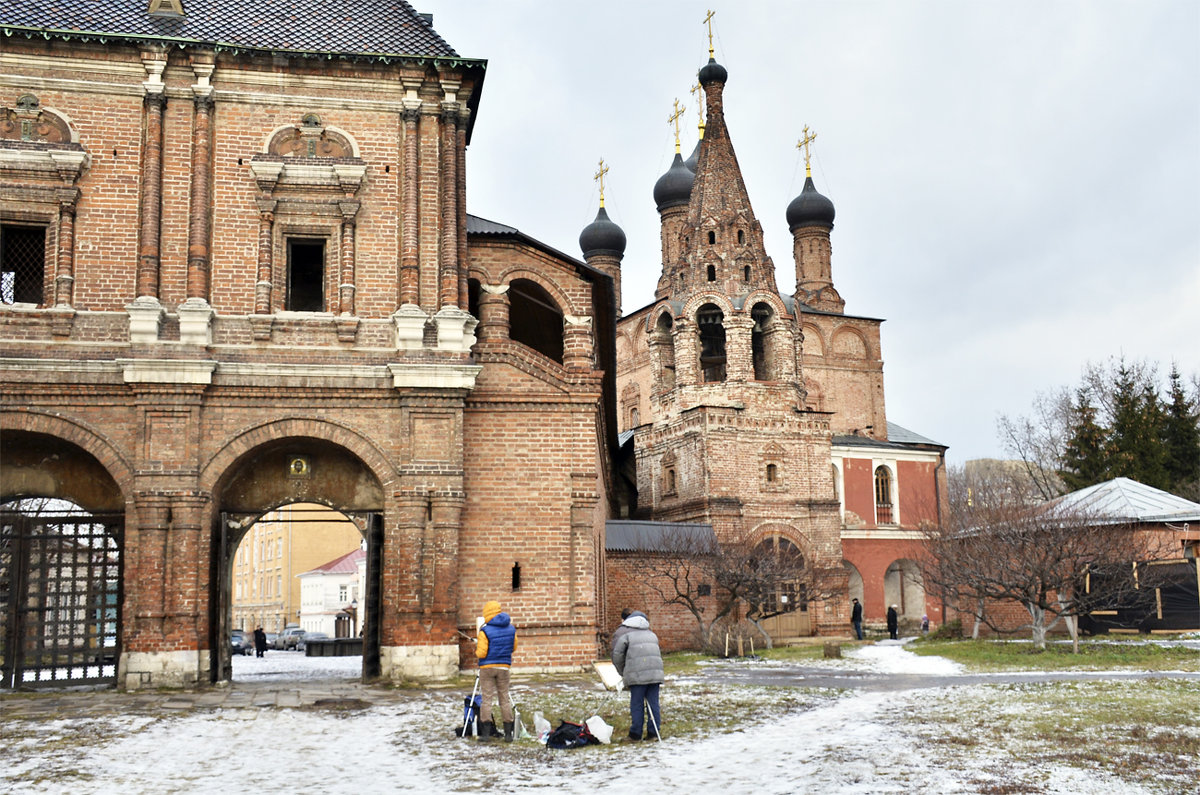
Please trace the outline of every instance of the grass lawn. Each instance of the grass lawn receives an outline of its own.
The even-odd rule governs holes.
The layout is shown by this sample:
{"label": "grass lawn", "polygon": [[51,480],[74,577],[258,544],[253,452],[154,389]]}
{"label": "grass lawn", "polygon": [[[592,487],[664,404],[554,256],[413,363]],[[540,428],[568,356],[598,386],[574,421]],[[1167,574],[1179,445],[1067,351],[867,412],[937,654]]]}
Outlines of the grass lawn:
{"label": "grass lawn", "polygon": [[941,656],[964,665],[968,670],[980,672],[1038,670],[1064,670],[1097,671],[1129,669],[1153,671],[1200,671],[1200,651],[1191,648],[1142,642],[1104,639],[1088,639],[1080,641],[1078,654],[1074,653],[1070,642],[1050,642],[1043,651],[1026,641],[982,640],[921,640],[907,644],[906,648],[916,654]]}

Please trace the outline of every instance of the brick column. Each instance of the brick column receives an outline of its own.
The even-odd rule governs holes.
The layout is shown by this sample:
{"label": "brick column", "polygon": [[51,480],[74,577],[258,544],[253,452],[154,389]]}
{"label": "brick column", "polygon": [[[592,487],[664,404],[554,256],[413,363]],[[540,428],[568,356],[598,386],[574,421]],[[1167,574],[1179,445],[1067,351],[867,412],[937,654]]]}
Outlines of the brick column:
{"label": "brick column", "polygon": [[564,365],[569,371],[586,372],[593,370],[593,351],[592,318],[588,316],[579,316],[565,315],[564,320]]}
{"label": "brick column", "polygon": [[466,136],[469,117],[469,110],[460,107],[457,131],[457,144],[456,149],[458,169],[456,182],[458,239],[458,277],[459,291],[458,306],[466,311],[469,305],[469,289],[468,284],[470,264],[468,257],[466,206]]}
{"label": "brick column", "polygon": [[79,189],[65,189],[60,195],[59,205],[57,257],[54,290],[54,305],[67,308],[73,304],[73,293],[74,235],[76,211]]}
{"label": "brick column", "polygon": [[507,294],[509,285],[482,285],[480,293],[480,321],[477,330],[478,339],[484,343],[507,339],[509,332],[509,300]]}
{"label": "brick column", "polygon": [[403,115],[404,136],[403,141],[403,173],[400,179],[400,187],[402,200],[401,223],[401,244],[399,278],[399,302],[401,306],[408,304],[417,305],[419,301],[418,214],[418,135],[419,99],[414,107],[406,105]]}
{"label": "brick column", "polygon": [[355,221],[360,205],[358,201],[343,201],[338,204],[343,219],[341,227],[341,253],[339,292],[339,312],[343,315],[353,315],[355,311],[354,303],[355,295]]}
{"label": "brick column", "polygon": [[196,96],[192,135],[192,164],[189,215],[188,264],[186,286],[186,298],[207,301],[209,297],[209,239],[211,188],[210,172],[211,164],[211,118],[213,102],[210,96]]}
{"label": "brick column", "polygon": [[743,381],[753,380],[752,332],[754,321],[745,313],[736,313],[725,318],[723,323],[726,334],[726,381]]}
{"label": "brick column", "polygon": [[274,211],[277,204],[276,200],[261,197],[258,201],[259,213],[258,250],[257,263],[257,278],[255,288],[255,313],[259,315],[269,315],[272,310],[273,272],[273,229]]}
{"label": "brick column", "polygon": [[458,278],[458,208],[457,193],[458,171],[457,144],[457,104],[448,101],[443,103],[441,118],[441,147],[439,167],[441,180],[441,236],[439,256],[439,309],[446,306],[457,306],[459,293]]}
{"label": "brick column", "polygon": [[189,208],[188,262],[186,284],[186,298],[208,302],[210,286],[210,249],[212,145],[211,134],[213,102],[210,80],[214,67],[215,54],[201,52],[193,55],[192,66],[198,82],[191,87],[195,97],[192,136],[191,190]]}
{"label": "brick column", "polygon": [[160,89],[152,92],[148,87],[143,103],[145,131],[145,147],[142,167],[143,173],[140,198],[141,214],[139,257],[136,281],[136,297],[158,298],[160,274],[161,217],[163,126],[163,115],[166,103],[165,93]]}
{"label": "brick column", "polygon": [[699,331],[692,318],[678,318],[673,327],[673,335],[676,369],[676,386],[700,384],[699,353]]}

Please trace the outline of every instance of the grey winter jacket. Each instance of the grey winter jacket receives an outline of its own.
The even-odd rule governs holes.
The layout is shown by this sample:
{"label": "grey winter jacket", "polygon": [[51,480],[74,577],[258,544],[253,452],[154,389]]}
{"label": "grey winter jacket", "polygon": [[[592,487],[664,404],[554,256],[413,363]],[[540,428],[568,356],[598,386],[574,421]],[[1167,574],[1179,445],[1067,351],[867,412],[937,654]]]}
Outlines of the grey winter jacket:
{"label": "grey winter jacket", "polygon": [[622,627],[629,627],[629,631],[621,635],[615,643],[612,654],[612,660],[618,672],[622,675],[626,686],[633,685],[660,684],[664,681],[664,670],[657,636],[649,628],[649,620],[641,613],[633,613],[622,623]]}

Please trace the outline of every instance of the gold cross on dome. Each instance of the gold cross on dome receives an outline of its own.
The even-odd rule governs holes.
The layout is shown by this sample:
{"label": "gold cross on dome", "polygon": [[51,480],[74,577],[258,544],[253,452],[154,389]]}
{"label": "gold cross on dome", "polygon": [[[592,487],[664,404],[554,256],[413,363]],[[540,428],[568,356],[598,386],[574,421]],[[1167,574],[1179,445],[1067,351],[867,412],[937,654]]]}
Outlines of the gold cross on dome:
{"label": "gold cross on dome", "polygon": [[602,209],[604,206],[604,176],[609,172],[609,167],[604,162],[602,157],[599,162],[599,169],[593,179],[599,182],[600,195],[599,204]]}
{"label": "gold cross on dome", "polygon": [[680,127],[679,120],[686,110],[680,104],[678,97],[673,102],[674,112],[668,116],[668,122],[674,124],[675,134],[675,145],[676,153],[680,153]]}
{"label": "gold cross on dome", "polygon": [[711,20],[715,14],[716,11],[708,10],[704,22],[708,28],[709,50],[710,59],[714,57],[713,38]]}
{"label": "gold cross on dome", "polygon": [[810,153],[810,144],[816,139],[817,135],[815,132],[811,132],[809,127],[806,124],[803,130],[804,136],[797,144],[797,149],[804,149],[804,154],[806,166],[806,175],[811,178]]}
{"label": "gold cross on dome", "polygon": [[702,139],[704,136],[705,125],[704,114],[704,97],[701,84],[698,82],[691,87],[690,92],[696,96],[697,105],[699,137]]}

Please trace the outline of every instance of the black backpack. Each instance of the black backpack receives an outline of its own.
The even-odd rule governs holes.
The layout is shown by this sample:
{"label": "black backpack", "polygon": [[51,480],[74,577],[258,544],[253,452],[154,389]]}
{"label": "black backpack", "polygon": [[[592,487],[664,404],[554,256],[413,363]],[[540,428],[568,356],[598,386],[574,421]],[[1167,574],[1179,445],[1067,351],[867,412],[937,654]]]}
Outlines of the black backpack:
{"label": "black backpack", "polygon": [[562,721],[559,726],[549,734],[546,743],[546,747],[564,749],[586,746],[595,740],[585,725],[570,722]]}

